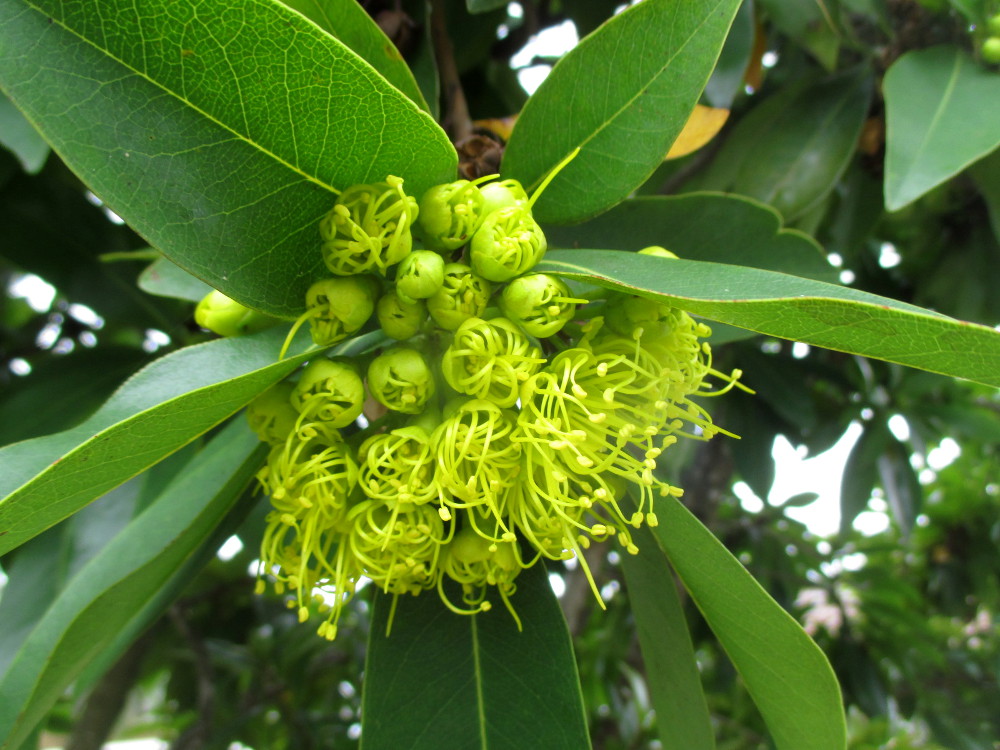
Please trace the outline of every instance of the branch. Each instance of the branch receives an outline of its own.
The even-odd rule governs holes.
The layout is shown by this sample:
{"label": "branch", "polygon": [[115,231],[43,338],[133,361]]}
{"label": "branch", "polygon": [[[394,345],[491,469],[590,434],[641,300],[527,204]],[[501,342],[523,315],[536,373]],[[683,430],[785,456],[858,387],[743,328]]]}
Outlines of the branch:
{"label": "branch", "polygon": [[444,4],[443,0],[432,0],[431,15],[431,36],[442,84],[444,99],[443,105],[444,109],[443,124],[453,142],[463,140],[472,134],[472,124],[454,56],[454,51],[448,32]]}

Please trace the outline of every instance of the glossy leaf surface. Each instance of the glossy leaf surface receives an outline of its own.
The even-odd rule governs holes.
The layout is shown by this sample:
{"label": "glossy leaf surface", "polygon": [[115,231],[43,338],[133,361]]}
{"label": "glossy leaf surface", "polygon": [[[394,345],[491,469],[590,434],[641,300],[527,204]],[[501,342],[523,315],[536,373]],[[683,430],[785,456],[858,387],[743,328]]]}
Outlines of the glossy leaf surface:
{"label": "glossy leaf surface", "polygon": [[582,151],[552,182],[535,206],[535,217],[544,222],[567,223],[591,217],[618,203],[651,176],[684,126],[709,77],[739,4],[739,0],[701,0],[682,4],[669,0],[646,0],[613,17],[561,59],[521,112],[506,150],[501,175],[520,180],[528,189],[537,186],[548,172],[579,146]]}
{"label": "glossy leaf surface", "polygon": [[94,192],[152,244],[184,268],[239,301],[275,315],[292,317],[302,309],[305,288],[324,273],[318,249],[317,222],[333,203],[333,190],[398,174],[414,194],[454,176],[457,155],[441,129],[410,100],[349,49],[290,8],[268,0],[249,0],[236,6],[183,0],[155,0],[138,7],[124,1],[65,3],[49,0],[25,3],[8,0],[0,5],[0,84]]}
{"label": "glossy leaf surface", "polygon": [[484,750],[526,747],[573,750],[590,746],[573,649],[562,611],[550,587],[543,564],[537,564],[520,574],[511,602],[525,627],[521,633],[497,596],[491,611],[471,616],[456,615],[446,608],[433,590],[414,597],[400,596],[388,638],[385,634],[393,598],[380,594],[376,596],[368,648],[362,710],[363,723],[361,746],[364,750],[394,750],[403,746],[411,750]]}
{"label": "glossy leaf surface", "polygon": [[1000,332],[990,328],[949,318],[908,304],[845,287],[752,268],[681,260],[673,260],[602,250],[567,250],[551,252],[535,269],[650,297],[663,296],[679,307],[704,317],[762,333],[897,363],[1000,387]]}
{"label": "glossy leaf surface", "polygon": [[886,141],[885,198],[886,208],[891,211],[900,209],[1000,146],[1000,77],[971,59],[966,53],[956,47],[939,46],[910,52],[898,59],[887,71],[883,85],[886,107]]}
{"label": "glossy leaf surface", "polygon": [[640,197],[625,202],[596,218],[579,225],[546,227],[546,237],[551,248],[597,247],[633,251],[654,245],[663,246],[685,259],[749,266],[830,281],[836,280],[835,271],[826,260],[820,246],[809,236],[796,230],[782,228],[780,215],[771,207],[741,196],[712,193],[695,193],[682,195]]}
{"label": "glossy leaf surface", "polygon": [[10,445],[0,451],[0,555],[68,516],[107,491],[154,464],[234,413],[266,388],[286,376],[311,355],[305,354],[275,362],[285,333],[284,328],[246,337],[218,340],[177,351],[150,364],[125,383],[95,414],[78,426],[67,431]]}
{"label": "glossy leaf surface", "polygon": [[97,655],[200,545],[208,537],[245,487],[265,454],[263,446],[244,423],[236,422],[213,441],[212,449],[203,451],[147,511],[137,518],[83,568],[46,611],[0,680],[0,735],[6,739],[1,748],[16,748],[89,660]]}
{"label": "glossy leaf surface", "polygon": [[778,605],[725,547],[674,497],[657,500],[656,511],[660,524],[652,530],[653,534],[734,665],[763,717],[778,750],[841,750],[846,747],[846,729],[839,685],[826,657],[795,620]]}

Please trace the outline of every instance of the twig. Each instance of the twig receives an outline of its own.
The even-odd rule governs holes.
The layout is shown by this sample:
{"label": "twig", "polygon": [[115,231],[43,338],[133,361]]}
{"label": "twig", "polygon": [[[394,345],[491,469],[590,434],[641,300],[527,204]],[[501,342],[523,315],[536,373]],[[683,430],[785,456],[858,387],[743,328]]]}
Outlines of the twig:
{"label": "twig", "polygon": [[451,41],[448,32],[444,4],[443,0],[432,0],[431,9],[431,35],[441,79],[444,97],[444,110],[443,125],[454,143],[471,135],[473,130],[466,99],[462,88]]}

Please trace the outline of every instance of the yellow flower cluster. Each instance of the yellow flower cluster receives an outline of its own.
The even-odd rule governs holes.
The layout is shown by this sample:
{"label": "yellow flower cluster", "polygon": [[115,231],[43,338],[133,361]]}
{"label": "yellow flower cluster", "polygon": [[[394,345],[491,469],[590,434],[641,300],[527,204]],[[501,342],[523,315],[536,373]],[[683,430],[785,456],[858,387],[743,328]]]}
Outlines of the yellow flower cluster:
{"label": "yellow flower cluster", "polygon": [[[294,382],[282,383],[253,402],[247,412],[254,430],[273,447],[257,479],[272,503],[262,546],[258,591],[268,582],[297,609],[302,622],[318,614],[320,636],[334,639],[341,611],[365,579],[393,597],[436,589],[445,606],[463,615],[486,611],[498,597],[517,621],[511,601],[519,572],[543,559],[579,559],[600,601],[582,553],[593,541],[615,539],[628,554],[638,552],[631,532],[642,525],[656,526],[655,499],[682,492],[657,476],[658,459],[682,434],[705,440],[720,431],[690,398],[712,393],[704,380],[712,374],[733,385],[739,373],[726,377],[712,369],[707,326],[661,302],[615,293],[582,298],[557,277],[529,273],[545,251],[544,235],[531,216],[532,201],[513,180],[481,186],[464,181],[432,189],[417,205],[391,176],[381,185],[350,188],[320,226],[332,278],[310,289],[307,314],[317,344],[326,345],[366,326],[373,310],[387,338],[405,339],[362,361],[316,356]],[[625,510],[626,493],[631,495],[635,510]]]}

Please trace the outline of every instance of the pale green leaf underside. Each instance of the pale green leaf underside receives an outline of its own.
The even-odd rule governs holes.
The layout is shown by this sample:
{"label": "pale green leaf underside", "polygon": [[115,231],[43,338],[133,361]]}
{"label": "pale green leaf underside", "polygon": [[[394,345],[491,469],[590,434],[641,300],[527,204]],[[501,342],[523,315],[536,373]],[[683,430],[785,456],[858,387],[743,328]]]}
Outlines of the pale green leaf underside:
{"label": "pale green leaf underside", "polygon": [[303,354],[277,362],[277,355],[286,332],[283,328],[245,337],[218,340],[176,351],[152,363],[127,381],[94,415],[78,426],[67,431],[10,445],[0,450],[0,552],[1,555],[73,513],[97,497],[164,458],[237,411],[266,388],[288,375],[311,355]]}
{"label": "pale green leaf underside", "polygon": [[521,111],[502,162],[502,176],[520,180],[527,188],[537,185],[548,172],[578,146],[583,150],[555,179],[535,206],[535,217],[544,222],[565,223],[590,218],[617,203],[645,181],[660,163],[685,123],[710,76],[740,0],[700,0],[680,3],[675,0],[645,0],[610,19],[562,59]]}
{"label": "pale green leaf underside", "polygon": [[[548,750],[581,750],[590,747],[578,675],[569,633],[560,607],[550,587],[544,566],[539,563],[520,574],[511,602],[525,627],[521,633],[491,586],[492,610],[476,615],[456,615],[446,608],[434,590],[399,598],[388,638],[385,634],[393,597],[379,593],[375,600],[370,631],[363,698],[361,746],[363,750],[440,750],[506,750],[510,748],[544,748]],[[461,591],[451,590],[453,600],[460,603]]]}
{"label": "pale green leaf underside", "polygon": [[249,481],[263,457],[262,445],[245,424],[233,423],[194,459],[151,507],[128,526],[81,570],[50,606],[0,679],[0,737],[6,738],[0,748],[16,748],[51,707],[76,675],[115,638],[119,628],[126,626],[134,613],[157,594],[160,588],[211,533]]}
{"label": "pale green leaf underside", "polygon": [[457,156],[445,134],[429,116],[347,47],[289,8],[271,0],[245,0],[237,4],[200,3],[195,0],[151,0],[139,6],[122,0],[84,0],[77,2],[1,0],[0,5],[0,85],[91,189],[145,238],[182,267],[241,302],[276,315],[292,317],[302,310],[305,288],[326,273],[320,260],[317,223],[334,202],[333,190],[398,174],[415,196],[431,185],[453,178]]}
{"label": "pale green leaf underside", "polygon": [[604,250],[566,250],[549,252],[536,269],[644,296],[664,296],[678,307],[704,317],[757,332],[896,363],[1000,387],[1000,331],[943,316],[921,308],[846,287],[759,269],[704,262],[668,259]]}
{"label": "pale green leaf underside", "polygon": [[660,524],[652,530],[655,537],[736,668],[762,715],[778,750],[841,750],[846,747],[846,728],[839,685],[826,657],[792,617],[786,613],[713,535],[676,498],[666,497],[657,501],[656,511]]}
{"label": "pale green leaf underside", "polygon": [[957,47],[940,46],[910,52],[899,58],[887,71],[883,85],[886,107],[887,132],[886,139],[885,201],[890,212],[902,208],[1000,146],[1000,76],[978,64]]}

